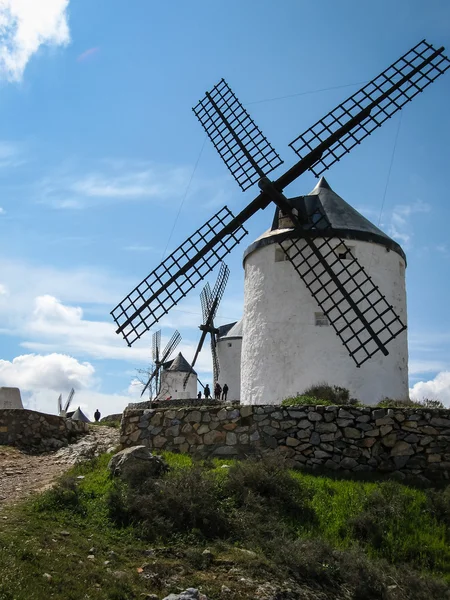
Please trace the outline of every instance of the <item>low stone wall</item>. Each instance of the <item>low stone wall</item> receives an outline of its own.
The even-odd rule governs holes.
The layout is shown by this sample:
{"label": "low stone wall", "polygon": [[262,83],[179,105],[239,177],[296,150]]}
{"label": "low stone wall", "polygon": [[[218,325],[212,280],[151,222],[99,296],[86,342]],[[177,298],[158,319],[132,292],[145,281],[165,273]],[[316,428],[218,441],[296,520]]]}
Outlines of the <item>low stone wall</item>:
{"label": "low stone wall", "polygon": [[61,417],[23,409],[6,409],[0,411],[0,445],[16,446],[29,451],[40,452],[59,448],[71,442],[89,431],[88,424],[78,421],[74,421]]}
{"label": "low stone wall", "polygon": [[331,406],[284,407],[278,406],[216,406],[218,407],[138,409],[125,411],[121,428],[121,448],[142,444],[152,449],[196,454],[201,456],[236,457],[277,452],[286,457],[292,466],[327,469],[331,470],[396,472],[399,478],[406,476],[425,476],[429,478],[448,479],[450,472],[450,410],[360,408]]}

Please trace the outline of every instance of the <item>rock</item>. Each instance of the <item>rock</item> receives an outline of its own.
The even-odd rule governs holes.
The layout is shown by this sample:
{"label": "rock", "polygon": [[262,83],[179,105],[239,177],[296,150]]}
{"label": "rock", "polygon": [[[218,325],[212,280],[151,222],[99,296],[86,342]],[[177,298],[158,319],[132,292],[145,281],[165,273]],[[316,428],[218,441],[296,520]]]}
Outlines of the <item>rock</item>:
{"label": "rock", "polygon": [[113,571],[111,575],[116,579],[123,579],[127,577],[127,573],[125,571],[117,570],[118,571]]}
{"label": "rock", "polygon": [[150,450],[145,446],[134,446],[121,451],[114,455],[109,462],[108,468],[112,475],[126,478],[130,472],[138,467],[145,469],[145,473],[147,477],[159,477],[169,470],[169,468],[166,462],[161,458],[152,454]]}
{"label": "rock", "polygon": [[162,600],[209,600],[206,596],[202,594],[200,596],[198,589],[194,588],[189,588],[179,594],[170,594]]}
{"label": "rock", "polygon": [[347,457],[343,459],[340,464],[341,468],[346,469],[352,469],[358,465],[357,461],[354,459],[350,457]]}
{"label": "rock", "polygon": [[319,433],[315,432],[314,431],[311,435],[309,442],[314,445],[319,445],[321,441],[321,439]]}
{"label": "rock", "polygon": [[309,420],[314,422],[317,421],[321,421],[323,416],[316,412],[309,412],[308,414],[308,418]]}
{"label": "rock", "polygon": [[350,412],[346,410],[341,408],[338,413],[338,417],[344,419],[349,419],[353,420],[354,418],[354,417]]}
{"label": "rock", "polygon": [[365,432],[365,436],[368,437],[376,437],[380,435],[380,429],[376,428]]}
{"label": "rock", "polygon": [[414,451],[410,444],[406,442],[402,441],[398,441],[392,449],[391,452],[391,456],[410,456],[414,454]]}
{"label": "rock", "polygon": [[297,439],[292,437],[287,437],[286,442],[285,442],[287,446],[291,446],[294,447],[299,445],[300,444],[300,440]]}
{"label": "rock", "polygon": [[450,419],[443,418],[433,417],[430,422],[432,426],[433,425],[439,427],[449,427],[450,429]]}
{"label": "rock", "polygon": [[321,422],[323,423],[318,423],[316,426],[316,431],[320,433],[334,433],[337,429],[337,427],[335,423],[331,423]]}
{"label": "rock", "polygon": [[375,419],[375,420],[384,418],[386,414],[386,410],[384,409],[374,409],[372,414],[372,418]]}
{"label": "rock", "polygon": [[347,427],[348,428],[344,428],[344,437],[354,439],[359,439],[361,436],[361,431],[355,428]]}
{"label": "rock", "polygon": [[388,417],[383,417],[385,418],[380,418],[375,421],[377,427],[379,427],[385,425],[392,425],[394,424],[394,420],[392,418]]}
{"label": "rock", "polygon": [[382,438],[381,443],[386,447],[391,447],[391,448],[395,446],[397,439],[397,434],[394,432],[389,434]]}

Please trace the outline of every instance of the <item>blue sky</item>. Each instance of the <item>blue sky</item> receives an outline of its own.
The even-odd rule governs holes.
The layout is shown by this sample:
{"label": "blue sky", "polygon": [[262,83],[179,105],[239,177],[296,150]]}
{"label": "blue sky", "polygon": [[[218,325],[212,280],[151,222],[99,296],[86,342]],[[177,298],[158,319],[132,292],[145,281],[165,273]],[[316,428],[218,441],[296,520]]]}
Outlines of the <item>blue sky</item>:
{"label": "blue sky", "polygon": [[[139,389],[132,385],[136,368],[144,367],[150,355],[151,333],[130,349],[115,332],[109,311],[173,249],[226,203],[236,213],[255,195],[251,190],[242,194],[206,138],[190,108],[223,76],[289,166],[296,161],[288,143],[423,38],[437,46],[450,46],[450,4],[445,0],[364,3],[356,1],[240,1],[68,0],[6,0],[0,10],[0,385],[18,385],[28,406],[54,413],[59,392],[77,388],[76,401],[91,415],[98,405],[103,414],[120,411]],[[333,189],[401,243],[408,257],[407,281],[409,321],[410,381],[417,396],[437,395],[450,405],[450,317],[448,311],[450,252],[448,229],[450,214],[447,174],[450,162],[450,77],[447,73],[325,175]],[[179,347],[189,361],[197,341],[200,318],[199,287],[162,322],[163,343],[178,327],[184,339]],[[241,317],[243,278],[241,258],[247,243],[243,243],[228,259],[232,275],[218,316],[221,324]],[[249,222],[248,244],[268,227],[273,213],[269,208]],[[286,191],[290,194],[308,193],[315,185],[314,176],[306,174]],[[210,358],[204,351],[197,366],[202,379],[210,379]],[[388,174],[397,134],[398,138],[389,179]]]}

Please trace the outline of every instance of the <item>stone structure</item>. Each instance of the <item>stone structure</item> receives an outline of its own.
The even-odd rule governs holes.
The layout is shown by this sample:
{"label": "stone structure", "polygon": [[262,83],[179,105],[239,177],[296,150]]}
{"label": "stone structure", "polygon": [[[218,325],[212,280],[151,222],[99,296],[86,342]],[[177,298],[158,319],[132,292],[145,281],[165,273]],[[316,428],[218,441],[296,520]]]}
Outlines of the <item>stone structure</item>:
{"label": "stone structure", "polygon": [[0,411],[0,445],[16,446],[31,451],[39,452],[56,449],[68,444],[79,436],[89,432],[89,427],[86,423],[29,410],[7,409]]}
{"label": "stone structure", "polygon": [[[327,382],[349,389],[351,396],[368,405],[372,405],[385,398],[403,399],[408,397],[408,355],[406,330],[388,344],[388,357],[379,352],[358,368],[313,297],[279,246],[279,242],[289,237],[296,237],[291,221],[279,214],[277,209],[272,227],[247,248],[244,255],[245,277],[240,399],[242,404],[281,404],[283,399],[301,394],[311,385]],[[329,228],[316,231],[316,236],[328,238],[337,258],[351,270],[356,268],[348,257],[353,255],[365,269],[402,321],[406,324],[405,254],[399,245],[366,219],[332,190],[323,177],[304,201],[306,205],[320,211],[330,224]],[[386,332],[379,336],[384,340],[388,337]],[[310,284],[315,275],[311,274],[309,278]]]}
{"label": "stone structure", "polygon": [[[175,399],[182,399],[186,400],[190,398],[195,398],[197,394],[197,375],[180,352],[175,359],[164,363],[163,368],[160,375],[161,379],[160,389],[156,400],[164,400],[169,396]],[[186,375],[191,372],[185,387],[184,382]]]}
{"label": "stone structure", "polygon": [[236,457],[276,452],[286,457],[291,466],[362,472],[378,471],[386,473],[395,472],[400,479],[406,475],[448,480],[450,473],[450,410],[361,408],[332,406],[283,407],[271,406],[221,406],[126,410],[122,419],[121,448],[142,444],[153,450],[166,450],[197,454],[201,456]]}
{"label": "stone structure", "polygon": [[0,409],[23,409],[23,405],[19,388],[11,387],[0,387]]}
{"label": "stone structure", "polygon": [[219,327],[219,332],[217,336],[217,353],[220,367],[219,378],[219,383],[222,385],[227,384],[229,389],[227,399],[227,401],[240,401],[241,369],[242,333],[243,324],[242,319],[234,324],[230,324]]}

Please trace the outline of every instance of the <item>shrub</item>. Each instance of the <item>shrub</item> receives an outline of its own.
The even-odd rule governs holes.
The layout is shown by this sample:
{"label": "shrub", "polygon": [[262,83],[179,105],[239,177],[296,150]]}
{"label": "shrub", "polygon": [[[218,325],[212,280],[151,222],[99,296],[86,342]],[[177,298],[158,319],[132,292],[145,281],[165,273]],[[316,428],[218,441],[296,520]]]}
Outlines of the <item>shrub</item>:
{"label": "shrub", "polygon": [[359,404],[357,400],[350,398],[349,390],[339,386],[330,385],[326,383],[319,383],[308,388],[300,395],[296,397],[288,398],[281,403],[285,406],[308,405],[355,405]]}
{"label": "shrub", "polygon": [[322,405],[326,406],[334,404],[334,403],[311,396],[305,395],[300,395],[300,396],[288,398],[282,401],[282,406],[295,406],[316,405]]}
{"label": "shrub", "polygon": [[377,403],[377,407],[386,408],[396,407],[401,408],[416,408],[439,409],[444,409],[446,408],[442,402],[438,400],[431,399],[413,400],[408,398],[399,400],[386,398]]}
{"label": "shrub", "polygon": [[85,514],[85,509],[83,506],[80,492],[75,477],[64,477],[53,487],[36,498],[35,507],[37,511],[59,511],[68,510],[74,513],[81,514]]}

